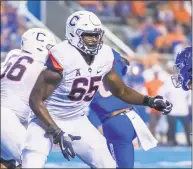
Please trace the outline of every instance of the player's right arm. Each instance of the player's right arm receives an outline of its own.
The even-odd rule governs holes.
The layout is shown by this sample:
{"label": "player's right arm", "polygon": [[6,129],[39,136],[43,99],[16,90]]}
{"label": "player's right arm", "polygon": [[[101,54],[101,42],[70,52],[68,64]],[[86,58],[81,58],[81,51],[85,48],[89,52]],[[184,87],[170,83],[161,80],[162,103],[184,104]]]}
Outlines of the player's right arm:
{"label": "player's right arm", "polygon": [[59,73],[48,68],[44,70],[43,70],[39,76],[33,89],[30,95],[29,104],[35,115],[48,127],[54,125],[56,125],[54,121],[49,114],[49,113],[44,102],[52,93],[57,86],[60,82],[62,78],[62,77]]}
{"label": "player's right arm", "polygon": [[44,102],[52,93],[56,88],[62,79],[63,65],[63,57],[60,56],[59,48],[60,50],[60,45],[57,45],[51,49],[48,55],[46,63],[45,62],[46,69],[42,71],[38,78],[34,87],[31,92],[29,100],[29,104],[34,113],[47,127],[52,126],[56,126],[55,122],[54,121],[49,114],[49,113]]}
{"label": "player's right arm", "polygon": [[75,157],[75,153],[72,147],[71,142],[75,140],[80,140],[81,136],[73,136],[69,134],[66,133],[59,128],[50,115],[48,111],[44,102],[52,93],[56,88],[62,79],[62,73],[63,69],[59,61],[55,59],[51,52],[48,57],[48,59],[46,63],[47,68],[41,72],[32,91],[30,95],[29,102],[29,104],[35,115],[46,125],[47,129],[46,128],[46,133],[52,135],[54,140],[55,144],[59,143],[63,156],[68,160],[70,160],[70,155],[73,159]]}

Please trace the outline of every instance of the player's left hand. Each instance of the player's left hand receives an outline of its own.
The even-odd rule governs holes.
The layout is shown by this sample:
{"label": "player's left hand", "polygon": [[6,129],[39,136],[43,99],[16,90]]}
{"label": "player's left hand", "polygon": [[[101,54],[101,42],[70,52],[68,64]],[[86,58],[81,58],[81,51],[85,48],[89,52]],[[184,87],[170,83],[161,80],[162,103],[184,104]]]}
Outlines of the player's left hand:
{"label": "player's left hand", "polygon": [[64,157],[69,161],[70,161],[70,157],[73,158],[75,157],[75,153],[72,146],[72,141],[76,140],[80,140],[82,138],[79,136],[73,136],[69,134],[63,132],[60,134],[64,135],[60,137],[59,144],[61,151]]}
{"label": "player's left hand", "polygon": [[72,142],[76,140],[80,140],[82,138],[79,136],[74,136],[70,134],[68,134],[60,129],[56,124],[52,124],[54,125],[51,125],[47,128],[46,133],[47,134],[51,134],[53,136],[53,140],[54,144],[58,144],[58,142],[62,153],[64,157],[65,158],[69,161],[70,161],[70,157],[73,158],[75,157],[75,153],[73,148],[72,146]]}
{"label": "player's left hand", "polygon": [[170,113],[172,109],[173,105],[173,104],[166,100],[165,104],[166,102],[166,109],[165,107],[162,111],[164,115],[166,115]]}
{"label": "player's left hand", "polygon": [[157,96],[155,97],[149,98],[149,107],[153,108],[159,111],[163,112],[164,115],[166,115],[170,113],[172,109],[173,105],[173,104],[166,100],[164,100],[162,96]]}

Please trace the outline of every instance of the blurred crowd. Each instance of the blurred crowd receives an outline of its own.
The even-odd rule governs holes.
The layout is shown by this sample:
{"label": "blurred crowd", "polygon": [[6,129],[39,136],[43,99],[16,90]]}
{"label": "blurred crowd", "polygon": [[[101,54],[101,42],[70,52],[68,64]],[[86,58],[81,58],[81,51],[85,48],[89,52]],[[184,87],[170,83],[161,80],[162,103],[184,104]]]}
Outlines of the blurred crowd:
{"label": "blurred crowd", "polygon": [[128,27],[120,28],[123,32],[125,36],[125,41],[134,51],[141,52],[148,52],[153,49],[160,53],[176,53],[184,46],[190,45],[192,39],[191,16],[191,12],[192,6],[191,1],[90,1],[78,0],[79,4],[88,10],[94,12],[100,16],[113,17],[121,17],[124,24]]}
{"label": "blurred crowd", "polygon": [[[156,137],[159,137],[161,143],[165,143],[164,138],[166,137],[170,145],[180,144],[176,139],[176,133],[184,131],[186,138],[186,143],[190,146],[190,128],[192,119],[191,114],[191,100],[190,93],[184,92],[180,89],[176,89],[172,86],[170,77],[173,72],[173,61],[169,61],[159,56],[169,53],[174,55],[184,47],[190,45],[192,40],[191,13],[192,4],[188,1],[128,1],[88,1],[78,0],[79,4],[88,10],[92,11],[100,16],[111,17],[120,17],[122,20],[122,24],[127,26],[125,27],[120,26],[120,30],[125,34],[125,41],[137,54],[142,53],[147,53],[147,57],[143,58],[130,58],[131,64],[129,67],[127,74],[124,78],[125,83],[129,85],[138,91],[153,96],[159,94],[163,95],[175,105],[172,113],[168,116],[161,116],[161,113],[156,111],[153,109],[147,109],[141,106],[138,106],[138,110],[144,113],[144,119],[148,124],[151,131]],[[7,52],[14,48],[20,48],[21,36],[26,30],[27,21],[25,17],[18,15],[15,7],[9,5],[6,1],[1,1],[1,52]],[[164,69],[161,65],[165,65]]]}
{"label": "blurred crowd", "polygon": [[12,49],[15,48],[20,48],[21,39],[21,35],[26,31],[26,24],[27,22],[25,18],[17,14],[17,8],[13,7],[13,6],[8,4],[7,1],[1,1],[1,39],[0,44],[1,48],[1,52],[7,52]]}

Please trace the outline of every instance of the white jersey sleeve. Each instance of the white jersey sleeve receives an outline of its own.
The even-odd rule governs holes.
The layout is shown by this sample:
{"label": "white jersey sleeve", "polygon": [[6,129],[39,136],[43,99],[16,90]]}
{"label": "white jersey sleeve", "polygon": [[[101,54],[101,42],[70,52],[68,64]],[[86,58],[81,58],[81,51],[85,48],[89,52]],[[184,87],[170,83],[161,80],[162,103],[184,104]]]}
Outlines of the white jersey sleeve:
{"label": "white jersey sleeve", "polygon": [[58,44],[53,47],[49,52],[48,58],[45,64],[45,66],[46,66],[51,69],[55,71],[62,72],[63,72],[64,68],[64,53],[67,51],[64,51],[63,47],[63,43],[65,42],[62,42]]}
{"label": "white jersey sleeve", "polygon": [[[114,61],[115,56],[114,54],[114,50],[110,47],[108,45],[104,44],[103,47],[100,52],[102,56],[101,58],[101,62],[104,62],[106,65],[106,74],[112,69]],[[103,58],[104,57],[106,58]]]}
{"label": "white jersey sleeve", "polygon": [[8,62],[11,57],[18,57],[21,52],[21,50],[19,49],[14,49],[9,52],[8,53],[4,61],[4,62],[1,63],[1,67]]}

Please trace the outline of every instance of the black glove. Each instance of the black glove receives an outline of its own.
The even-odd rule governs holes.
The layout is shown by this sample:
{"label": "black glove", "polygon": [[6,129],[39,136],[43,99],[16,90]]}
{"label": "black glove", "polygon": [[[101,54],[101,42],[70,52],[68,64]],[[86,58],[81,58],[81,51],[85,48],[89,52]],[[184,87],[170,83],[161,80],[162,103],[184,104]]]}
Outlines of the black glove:
{"label": "black glove", "polygon": [[172,109],[173,105],[168,101],[166,100],[165,102],[162,96],[158,96],[154,97],[145,96],[144,101],[144,105],[147,106],[148,106],[157,110],[163,112],[164,115],[166,115],[170,113]]}
{"label": "black glove", "polygon": [[59,144],[60,148],[65,159],[66,158],[69,162],[70,160],[70,155],[73,159],[75,157],[75,153],[72,147],[72,146],[71,142],[75,140],[79,140],[82,138],[79,136],[73,136],[64,132],[56,125],[51,125],[51,127],[50,125],[46,131],[46,134],[50,134],[52,135],[54,140],[54,144],[60,143]]}

